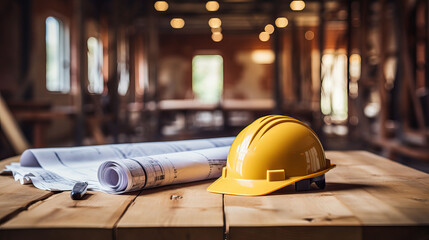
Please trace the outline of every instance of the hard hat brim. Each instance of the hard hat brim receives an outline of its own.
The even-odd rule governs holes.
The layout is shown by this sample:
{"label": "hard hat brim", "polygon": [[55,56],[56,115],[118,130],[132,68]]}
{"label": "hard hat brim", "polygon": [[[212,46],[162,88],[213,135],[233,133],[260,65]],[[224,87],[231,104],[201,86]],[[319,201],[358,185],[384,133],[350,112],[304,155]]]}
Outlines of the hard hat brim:
{"label": "hard hat brim", "polygon": [[318,172],[307,175],[301,176],[290,177],[285,180],[279,181],[268,181],[265,179],[258,180],[238,179],[227,178],[221,177],[211,184],[206,190],[213,193],[228,194],[232,195],[249,196],[256,196],[265,195],[275,191],[296,182],[300,181],[304,179],[316,177],[324,174],[335,167],[335,164],[331,164],[329,168]]}

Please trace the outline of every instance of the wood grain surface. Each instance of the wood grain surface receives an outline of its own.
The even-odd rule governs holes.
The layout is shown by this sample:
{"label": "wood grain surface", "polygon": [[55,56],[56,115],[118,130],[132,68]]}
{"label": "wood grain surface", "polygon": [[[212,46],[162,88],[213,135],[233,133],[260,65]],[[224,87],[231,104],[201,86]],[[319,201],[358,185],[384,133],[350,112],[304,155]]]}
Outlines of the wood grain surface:
{"label": "wood grain surface", "polygon": [[[21,211],[25,210],[29,206],[33,203],[46,198],[54,194],[48,191],[40,190],[31,185],[22,185],[15,181],[13,177],[8,175],[0,175],[0,224],[6,221]],[[7,165],[13,162],[19,162],[19,156],[14,157],[10,158],[0,161],[0,171],[4,169],[6,165]]]}
{"label": "wood grain surface", "polygon": [[141,236],[145,236],[150,239],[222,239],[223,235],[223,222],[222,195],[208,193],[206,189],[212,181],[199,182],[179,185],[175,185],[143,191],[124,215],[119,222],[117,228],[117,239],[141,239]]}
{"label": "wood grain surface", "polygon": [[327,186],[325,190],[318,190],[296,193],[291,185],[267,196],[253,197],[245,197],[225,195],[225,216],[229,239],[279,239],[283,238],[292,239],[402,239],[429,239],[429,175],[367,152],[359,151],[351,152],[327,152],[327,157],[338,166],[326,174]]}

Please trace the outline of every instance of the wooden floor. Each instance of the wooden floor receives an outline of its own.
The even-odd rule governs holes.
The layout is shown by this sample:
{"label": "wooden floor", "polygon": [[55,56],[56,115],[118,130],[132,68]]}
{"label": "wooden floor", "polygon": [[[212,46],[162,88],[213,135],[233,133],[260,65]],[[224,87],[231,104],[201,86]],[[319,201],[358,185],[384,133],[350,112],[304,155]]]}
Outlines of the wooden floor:
{"label": "wooden floor", "polygon": [[[327,174],[327,189],[298,193],[294,192],[292,185],[270,195],[258,197],[241,197],[208,193],[205,189],[213,180],[160,188],[122,195],[113,195],[91,191],[84,200],[74,201],[70,199],[70,192],[55,193],[39,190],[32,186],[16,183],[11,176],[0,176],[0,239],[148,239],[271,239],[394,239],[429,239],[429,175],[364,151],[351,152],[326,152],[328,157],[338,166]],[[18,158],[2,161],[0,168],[8,163]]]}

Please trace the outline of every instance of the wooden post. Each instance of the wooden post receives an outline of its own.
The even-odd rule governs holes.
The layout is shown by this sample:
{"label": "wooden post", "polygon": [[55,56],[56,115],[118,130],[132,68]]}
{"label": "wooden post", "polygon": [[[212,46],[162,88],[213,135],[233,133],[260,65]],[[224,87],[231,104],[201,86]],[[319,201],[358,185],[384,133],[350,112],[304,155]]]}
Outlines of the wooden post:
{"label": "wooden post", "polygon": [[[273,94],[275,102],[275,106],[274,113],[277,114],[282,114],[283,99],[283,95],[282,72],[282,49],[281,34],[279,29],[276,29],[272,35],[272,47],[275,55],[274,66],[274,75]],[[273,15],[273,23],[277,15],[277,10],[279,6],[279,1],[276,1],[274,10]]]}
{"label": "wooden post", "polygon": [[300,84],[302,83],[301,80],[301,66],[300,49],[301,47],[299,37],[303,36],[299,36],[299,32],[296,25],[295,20],[296,19],[291,19],[292,39],[292,56],[293,76],[292,87],[294,88],[296,97],[296,101],[298,104],[301,100],[301,88]]}
{"label": "wooden post", "polygon": [[[347,95],[347,121],[346,125],[350,131],[350,118],[351,114],[350,113],[351,108],[350,87],[351,78],[350,71],[350,59],[352,48],[352,39],[353,35],[352,22],[352,6],[353,2],[354,1],[351,0],[347,1],[347,53],[347,67],[346,71],[347,77],[346,89]],[[347,136],[349,139],[351,135],[349,130],[349,134]]]}
{"label": "wooden post", "polygon": [[359,37],[360,42],[361,66],[361,74],[360,78],[358,82],[358,96],[356,99],[356,108],[359,122],[358,129],[362,129],[359,133],[360,137],[361,137],[365,140],[369,140],[370,136],[370,126],[368,120],[365,115],[364,112],[365,103],[364,99],[365,89],[366,84],[368,75],[367,58],[368,60],[367,53],[367,32],[368,4],[368,0],[360,1],[360,27],[359,31],[360,39]]}
{"label": "wooden post", "polygon": [[[421,134],[425,134],[425,123],[423,110],[422,105],[415,93],[415,77],[412,71],[411,61],[408,42],[405,23],[407,15],[403,12],[406,12],[408,7],[405,1],[398,0],[399,3],[397,7],[399,8],[397,12],[400,26],[400,42],[401,56],[400,63],[403,67],[403,72],[404,88],[409,97],[411,101],[416,119],[418,130]],[[405,105],[404,110],[408,108]]]}
{"label": "wooden post", "polygon": [[31,80],[30,82],[28,78],[29,64],[31,46],[30,42],[31,36],[30,37],[31,29],[31,19],[32,15],[31,6],[31,2],[28,0],[21,0],[21,26],[20,47],[21,45],[20,54],[20,74],[19,83],[20,87],[17,94],[15,94],[15,99],[21,99],[25,98],[29,91],[28,87],[31,85]]}
{"label": "wooden post", "polygon": [[[150,1],[148,1],[146,5],[148,9],[148,26],[147,37],[145,43],[147,43],[146,46],[148,69],[148,75],[149,85],[147,90],[145,87],[145,95],[144,93],[145,104],[148,108],[150,112],[149,120],[150,128],[148,128],[153,139],[157,139],[161,136],[162,124],[162,120],[159,115],[161,115],[157,106],[159,101],[159,97],[158,68],[159,42],[158,22],[156,14]],[[153,107],[155,103],[155,108]]]}
{"label": "wooden post", "polygon": [[381,2],[380,15],[380,33],[381,31],[380,38],[380,43],[379,64],[377,68],[377,76],[378,86],[380,97],[380,102],[379,125],[379,137],[382,139],[386,139],[387,135],[386,130],[386,124],[388,113],[387,114],[388,108],[387,96],[386,89],[385,84],[386,84],[384,72],[384,64],[386,59],[385,48],[387,44],[387,27],[386,1],[382,0]]}
{"label": "wooden post", "polygon": [[320,6],[319,11],[319,28],[318,32],[319,38],[319,58],[320,63],[319,68],[320,84],[319,93],[318,91],[319,106],[317,110],[314,114],[315,115],[314,119],[314,123],[315,125],[313,128],[316,132],[320,138],[323,138],[323,133],[322,129],[323,125],[323,115],[320,108],[321,98],[322,81],[323,75],[322,76],[323,69],[322,60],[324,49],[325,40],[324,42],[325,32],[325,20],[324,15],[325,9],[324,2],[325,1],[321,0],[319,2]]}
{"label": "wooden post", "polygon": [[113,0],[111,8],[112,14],[110,21],[109,32],[109,79],[107,84],[108,88],[109,98],[110,113],[112,117],[112,121],[110,127],[110,131],[113,137],[114,142],[117,143],[119,139],[118,140],[119,126],[119,100],[120,102],[118,91],[119,78],[118,69],[118,33],[119,11],[120,6],[119,0]]}
{"label": "wooden post", "polygon": [[85,9],[83,0],[76,0],[74,1],[75,23],[76,27],[72,30],[76,36],[74,39],[76,39],[76,47],[77,51],[75,55],[77,59],[77,69],[75,69],[78,73],[76,74],[78,77],[79,90],[77,91],[76,102],[78,110],[76,115],[75,130],[75,145],[82,145],[85,132],[85,116],[84,109],[86,88],[85,79],[85,75],[84,71],[85,67],[86,46],[85,41],[85,31],[84,24],[85,18],[84,14]]}
{"label": "wooden post", "polygon": [[[425,69],[425,83],[426,89],[429,89],[429,2],[427,1],[425,1],[425,28],[426,32],[425,37]],[[426,99],[426,114],[428,120],[429,118],[429,109],[428,111],[429,105],[429,97],[427,94]],[[426,134],[427,137],[429,137],[429,131],[427,131]]]}

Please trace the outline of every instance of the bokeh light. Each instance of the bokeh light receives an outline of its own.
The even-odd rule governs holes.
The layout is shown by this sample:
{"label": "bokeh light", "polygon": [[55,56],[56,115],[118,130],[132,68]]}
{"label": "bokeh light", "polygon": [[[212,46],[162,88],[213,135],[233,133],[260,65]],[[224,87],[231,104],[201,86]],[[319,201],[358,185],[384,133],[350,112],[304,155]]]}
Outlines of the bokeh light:
{"label": "bokeh light", "polygon": [[296,1],[295,0],[290,3],[290,8],[294,11],[302,11],[305,7],[305,2],[300,0]]}
{"label": "bokeh light", "polygon": [[209,1],[206,3],[206,7],[207,11],[217,11],[219,8],[219,3],[216,1]]}
{"label": "bokeh light", "polygon": [[274,31],[275,30],[273,25],[271,24],[267,24],[264,29],[265,31],[266,32],[270,34],[272,34]]}
{"label": "bokeh light", "polygon": [[218,18],[210,18],[208,22],[209,26],[212,28],[219,28],[221,25],[221,20]]}
{"label": "bokeh light", "polygon": [[251,55],[252,60],[254,63],[261,64],[271,64],[273,63],[275,59],[275,55],[273,51],[268,49],[265,49],[261,50],[254,50]]}
{"label": "bokeh light", "polygon": [[222,33],[218,32],[214,32],[213,34],[212,32],[212,40],[215,42],[220,42],[223,38],[223,37]]}
{"label": "bokeh light", "polygon": [[313,40],[314,38],[314,32],[309,30],[310,31],[306,31],[305,34],[305,39],[308,40]]}
{"label": "bokeh light", "polygon": [[259,37],[260,41],[265,42],[267,42],[270,38],[270,37],[269,33],[265,32],[261,32],[259,35]]}
{"label": "bokeh light", "polygon": [[184,19],[180,18],[173,18],[170,22],[170,24],[173,28],[178,29],[180,29],[184,27],[185,23]]}
{"label": "bokeh light", "polygon": [[285,17],[280,17],[275,20],[275,25],[279,28],[283,28],[287,26],[288,24],[288,19]]}
{"label": "bokeh light", "polygon": [[169,6],[167,2],[165,1],[156,1],[154,5],[154,8],[158,11],[165,11],[167,10]]}

